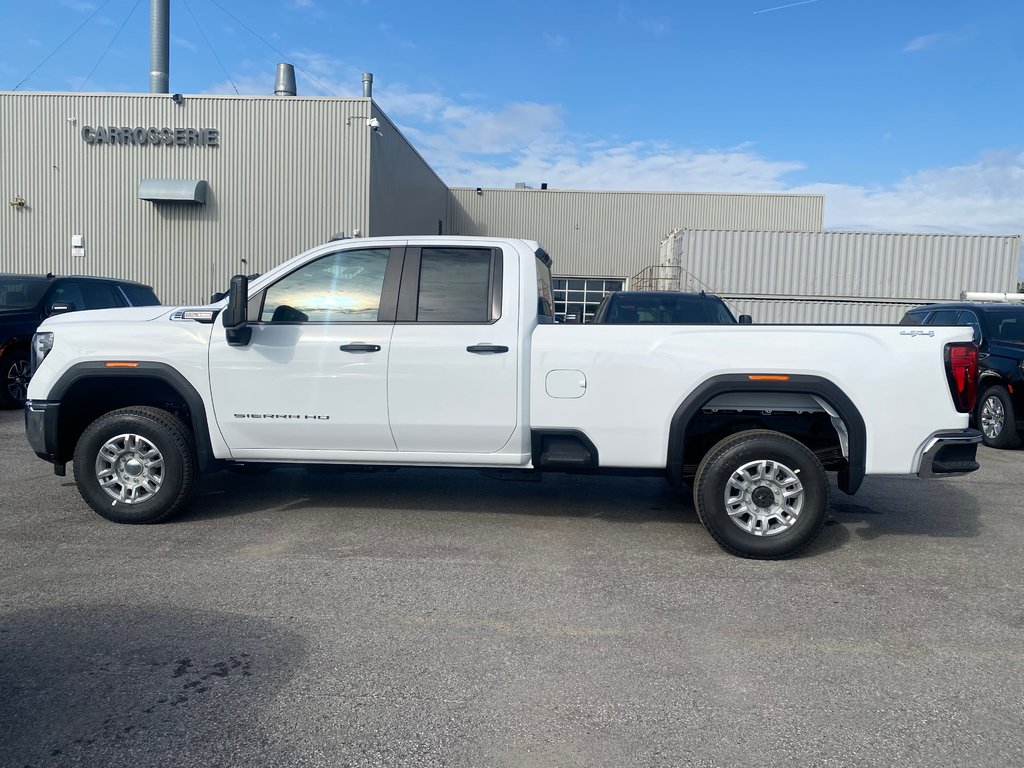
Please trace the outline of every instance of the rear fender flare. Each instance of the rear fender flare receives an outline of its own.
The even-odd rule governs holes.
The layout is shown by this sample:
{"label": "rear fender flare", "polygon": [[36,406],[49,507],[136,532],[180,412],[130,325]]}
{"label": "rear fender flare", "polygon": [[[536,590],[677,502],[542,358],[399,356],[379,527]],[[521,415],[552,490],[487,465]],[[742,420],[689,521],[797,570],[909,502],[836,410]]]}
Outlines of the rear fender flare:
{"label": "rear fender flare", "polygon": [[855,493],[862,483],[866,470],[867,433],[863,417],[848,396],[834,383],[821,377],[805,375],[790,375],[786,381],[751,380],[748,374],[723,374],[706,380],[696,387],[676,410],[671,420],[666,464],[669,481],[676,485],[682,483],[684,446],[687,430],[691,421],[711,399],[719,395],[740,392],[791,393],[817,396],[833,408],[843,421],[848,431],[848,464],[838,474],[839,488],[849,495]]}

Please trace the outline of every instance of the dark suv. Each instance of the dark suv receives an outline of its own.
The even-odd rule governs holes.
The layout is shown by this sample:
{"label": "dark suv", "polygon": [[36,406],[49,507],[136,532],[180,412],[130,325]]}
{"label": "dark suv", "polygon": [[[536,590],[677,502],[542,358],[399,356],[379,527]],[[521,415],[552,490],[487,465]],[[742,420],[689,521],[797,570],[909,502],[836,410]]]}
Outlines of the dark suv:
{"label": "dark suv", "polygon": [[32,336],[41,322],[51,315],[78,310],[159,305],[159,300],[151,287],[136,282],[104,278],[75,276],[66,277],[21,275],[0,273],[0,407],[16,407],[24,401],[30,374],[30,344]]}
{"label": "dark suv", "polygon": [[[737,320],[720,297],[709,294],[672,291],[616,291],[606,295],[595,312],[592,322],[596,324],[736,324]],[[742,315],[739,322],[750,323],[749,316]]]}
{"label": "dark suv", "polygon": [[919,307],[907,312],[900,323],[904,325],[958,325],[974,327],[974,341],[979,345],[978,403],[974,415],[976,426],[983,432],[983,442],[990,447],[1007,448],[1019,446],[1024,429],[1024,305],[1003,303],[957,302]]}

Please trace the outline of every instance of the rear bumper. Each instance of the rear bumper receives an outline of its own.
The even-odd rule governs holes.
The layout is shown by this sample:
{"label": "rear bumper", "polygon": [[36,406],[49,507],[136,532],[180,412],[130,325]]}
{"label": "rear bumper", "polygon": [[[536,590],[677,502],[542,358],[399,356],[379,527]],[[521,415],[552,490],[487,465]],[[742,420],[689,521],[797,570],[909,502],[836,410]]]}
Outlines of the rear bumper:
{"label": "rear bumper", "polygon": [[972,429],[936,433],[925,445],[917,475],[922,478],[960,476],[977,470],[980,466],[976,460],[977,446],[982,442],[982,432]]}

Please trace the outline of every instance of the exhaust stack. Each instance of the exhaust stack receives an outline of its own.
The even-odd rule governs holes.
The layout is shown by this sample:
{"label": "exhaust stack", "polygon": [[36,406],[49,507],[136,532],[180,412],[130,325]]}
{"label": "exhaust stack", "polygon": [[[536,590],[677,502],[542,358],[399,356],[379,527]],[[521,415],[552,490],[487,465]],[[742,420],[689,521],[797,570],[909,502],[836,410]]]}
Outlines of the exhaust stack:
{"label": "exhaust stack", "polygon": [[372,98],[372,94],[373,74],[365,71],[362,75],[363,93],[363,98]]}
{"label": "exhaust stack", "polygon": [[150,79],[150,93],[169,93],[169,0],[151,0]]}

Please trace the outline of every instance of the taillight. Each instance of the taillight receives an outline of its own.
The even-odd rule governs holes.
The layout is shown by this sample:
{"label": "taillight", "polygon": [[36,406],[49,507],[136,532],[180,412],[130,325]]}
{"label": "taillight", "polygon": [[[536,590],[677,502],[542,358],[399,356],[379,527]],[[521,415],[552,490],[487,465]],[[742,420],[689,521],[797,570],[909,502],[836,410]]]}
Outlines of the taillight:
{"label": "taillight", "polygon": [[970,413],[974,407],[977,395],[978,347],[972,342],[949,343],[945,347],[945,362],[947,377],[952,397],[957,410],[962,413]]}

